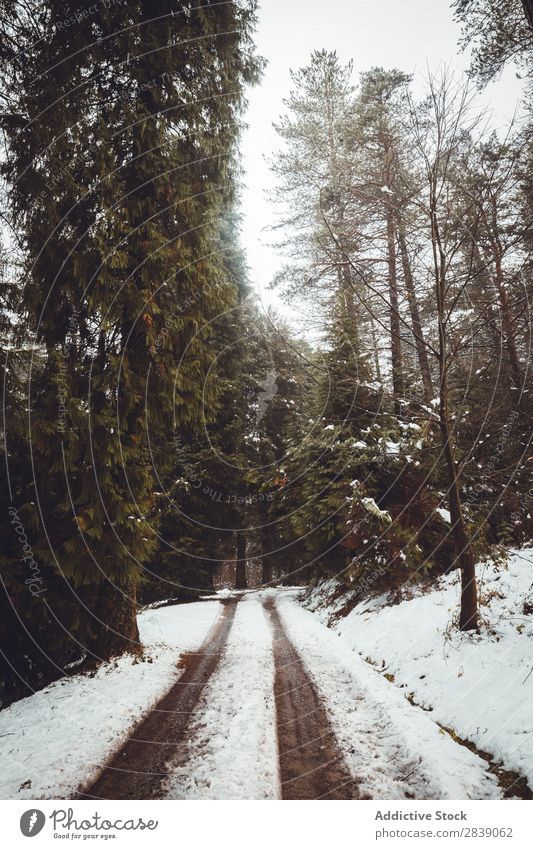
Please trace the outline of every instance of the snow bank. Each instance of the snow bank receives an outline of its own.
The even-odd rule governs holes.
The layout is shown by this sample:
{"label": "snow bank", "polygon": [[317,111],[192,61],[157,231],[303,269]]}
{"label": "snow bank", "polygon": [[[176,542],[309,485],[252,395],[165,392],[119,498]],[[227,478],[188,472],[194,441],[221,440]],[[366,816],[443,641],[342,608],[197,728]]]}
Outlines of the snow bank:
{"label": "snow bank", "polygon": [[0,744],[2,767],[0,778],[0,798],[11,799],[64,798],[72,796],[80,785],[87,783],[116,748],[123,742],[140,719],[181,675],[176,665],[181,653],[199,648],[219,615],[220,603],[213,601],[146,610],[138,616],[140,635],[146,649],[144,662],[125,656],[114,662],[101,664],[93,676],[78,674],[55,682],[45,689],[15,703],[0,712]]}
{"label": "snow bank", "polygon": [[289,597],[280,597],[279,610],[288,635],[297,650],[327,709],[333,729],[344,753],[346,763],[359,787],[362,798],[385,799],[417,798],[422,799],[487,799],[499,797],[499,789],[495,778],[486,773],[486,762],[455,742],[420,709],[409,704],[401,691],[391,685],[351,650],[346,644],[319,622],[315,616]]}
{"label": "snow bank", "polygon": [[[344,618],[334,624],[333,629],[349,647],[375,663],[381,671],[393,676],[399,693],[410,694],[413,700],[431,713],[426,714],[502,762],[504,767],[524,775],[533,787],[533,548],[511,551],[507,568],[490,563],[478,568],[483,625],[481,635],[466,635],[450,629],[452,618],[456,615],[460,592],[458,573],[441,580],[439,586],[427,594],[420,594],[395,606],[386,606],[383,598],[359,604]],[[335,611],[323,606],[320,612],[321,619],[339,610],[342,600],[336,598]],[[312,603],[316,609],[333,589],[328,586]]]}
{"label": "snow bank", "polygon": [[275,724],[275,707],[273,691],[274,671],[271,629],[257,594],[246,596],[239,602],[222,660],[206,688],[193,717],[185,750],[177,761],[168,763],[167,768],[175,773],[167,781],[164,789],[167,799],[270,799],[279,797],[278,757]]}

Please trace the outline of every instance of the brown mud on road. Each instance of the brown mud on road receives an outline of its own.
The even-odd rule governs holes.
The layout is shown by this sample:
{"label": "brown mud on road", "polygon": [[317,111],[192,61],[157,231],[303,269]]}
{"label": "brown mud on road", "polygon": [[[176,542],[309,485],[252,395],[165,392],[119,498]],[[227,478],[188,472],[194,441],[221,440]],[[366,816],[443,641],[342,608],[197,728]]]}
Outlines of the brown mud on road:
{"label": "brown mud on road", "polygon": [[78,799],[143,799],[162,798],[162,783],[167,777],[166,763],[175,756],[179,748],[185,741],[187,728],[191,715],[199,700],[205,686],[219,663],[235,614],[238,598],[232,598],[221,602],[224,606],[222,612],[199,651],[186,653],[180,660],[180,667],[184,669],[180,678],[142,721],[125,743],[112,758],[92,785],[79,792]]}
{"label": "brown mud on road", "polygon": [[274,636],[275,690],[280,776],[282,798],[295,800],[314,799],[358,799],[357,787],[346,766],[336,741],[323,705],[297,653],[286,634],[273,598],[268,596],[263,603],[270,615]]}

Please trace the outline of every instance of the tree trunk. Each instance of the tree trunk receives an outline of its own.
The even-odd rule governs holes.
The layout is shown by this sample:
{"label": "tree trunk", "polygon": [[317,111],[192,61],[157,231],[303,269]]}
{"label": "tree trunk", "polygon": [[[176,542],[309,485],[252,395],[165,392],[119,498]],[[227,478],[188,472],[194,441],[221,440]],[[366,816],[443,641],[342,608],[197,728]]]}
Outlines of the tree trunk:
{"label": "tree trunk", "polygon": [[491,230],[490,239],[495,269],[496,285],[501,312],[502,326],[502,338],[507,349],[512,383],[512,402],[518,411],[522,413],[521,406],[522,376],[517,352],[513,318],[511,314],[508,295],[505,286],[504,273],[502,261],[504,253],[501,237],[497,200],[493,197],[492,201]]}
{"label": "tree trunk", "polygon": [[262,574],[261,581],[262,585],[267,585],[272,583],[273,579],[272,565],[270,555],[263,553],[262,558]]}
{"label": "tree trunk", "polygon": [[445,399],[441,392],[440,418],[439,423],[446,460],[449,483],[448,495],[453,537],[457,564],[461,570],[461,601],[459,626],[461,631],[478,630],[478,609],[477,588],[474,559],[467,533],[460,495],[460,485],[452,443]]}
{"label": "tree trunk", "polygon": [[[435,291],[437,306],[439,345],[439,425],[446,462],[449,484],[448,495],[455,554],[455,564],[461,568],[461,600],[459,626],[461,631],[478,630],[478,603],[474,556],[467,533],[461,501],[459,478],[451,432],[448,405],[448,369],[446,301],[446,258],[442,245],[437,217],[434,205],[431,214],[432,244],[435,273]],[[436,204],[434,192],[432,192],[431,203]]]}
{"label": "tree trunk", "polygon": [[264,585],[272,584],[273,579],[272,558],[270,552],[270,542],[268,529],[263,528],[261,535],[262,556],[261,557],[262,567],[261,584]]}
{"label": "tree trunk", "polygon": [[471,288],[471,297],[473,305],[477,310],[479,317],[483,320],[487,332],[490,336],[491,343],[497,348],[502,342],[502,330],[497,324],[490,311],[487,310],[487,297],[492,301],[498,296],[492,275],[488,271],[490,260],[485,260],[478,245],[474,241],[472,244],[472,253],[474,262],[473,267],[473,278],[477,284]]}
{"label": "tree trunk", "polygon": [[246,558],[246,534],[243,530],[237,533],[236,550],[235,573],[235,589],[238,590],[247,589]]}
{"label": "tree trunk", "polygon": [[430,369],[416,294],[407,247],[404,224],[400,223],[398,236],[406,294],[409,306],[416,348],[422,379],[424,400],[427,405],[433,398],[433,388]]}
{"label": "tree trunk", "polygon": [[518,356],[513,325],[513,319],[510,310],[508,295],[505,286],[501,258],[500,254],[496,253],[495,259],[496,279],[498,291],[498,295],[502,318],[502,324],[504,341],[507,349],[511,374],[511,379],[513,386],[512,393],[512,401],[514,406],[521,411],[521,404],[522,376]]}
{"label": "tree trunk", "polygon": [[395,228],[394,218],[392,209],[388,208],[386,216],[388,259],[388,277],[390,312],[390,333],[394,403],[395,414],[399,417],[402,411],[402,401],[404,393],[404,387],[399,308],[396,257]]}
{"label": "tree trunk", "polygon": [[98,658],[105,660],[125,652],[137,654],[141,651],[141,646],[137,623],[137,609],[136,598],[137,580],[133,576],[120,582],[104,578],[100,583],[94,615],[94,624],[92,628],[92,637],[89,648]]}
{"label": "tree trunk", "polygon": [[522,0],[522,4],[527,21],[530,29],[533,31],[533,0]]}
{"label": "tree trunk", "polygon": [[342,282],[342,290],[343,304],[346,321],[345,325],[354,351],[358,358],[360,352],[359,325],[357,307],[355,301],[352,285],[351,272],[351,268],[349,264],[348,255],[341,241],[342,263],[343,263],[341,276]]}
{"label": "tree trunk", "polygon": [[371,315],[371,331],[373,351],[375,372],[377,381],[382,382],[382,378],[380,362],[379,357],[379,350],[378,346],[376,329],[374,319]]}

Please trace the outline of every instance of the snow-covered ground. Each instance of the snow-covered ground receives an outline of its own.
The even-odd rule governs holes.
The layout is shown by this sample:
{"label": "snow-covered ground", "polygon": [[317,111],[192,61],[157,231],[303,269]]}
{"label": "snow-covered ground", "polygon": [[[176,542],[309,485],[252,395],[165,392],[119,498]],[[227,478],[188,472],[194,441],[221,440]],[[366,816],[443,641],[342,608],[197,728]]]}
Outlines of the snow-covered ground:
{"label": "snow-covered ground", "polygon": [[216,620],[221,606],[216,600],[147,610],[139,615],[139,630],[145,649],[145,660],[138,661],[123,657],[114,662],[102,664],[93,676],[79,674],[53,683],[44,689],[13,704],[0,712],[0,748],[2,768],[0,776],[0,798],[7,799],[61,798],[71,796],[78,788],[91,780],[111,754],[127,737],[136,724],[181,675],[177,662],[181,653],[199,648]]}
{"label": "snow-covered ground", "polygon": [[498,798],[500,794],[496,779],[486,773],[487,763],[456,742],[445,733],[420,709],[408,704],[403,694],[361,659],[341,640],[310,612],[302,608],[290,594],[281,595],[278,605],[281,617],[288,635],[299,654],[325,705],[347,765],[358,784],[362,798],[387,799],[419,798],[444,799],[483,799]]}
{"label": "snow-covered ground", "polygon": [[[341,615],[348,596],[340,597],[335,583],[324,584],[306,599],[307,610],[300,603],[301,589],[262,590],[242,594],[220,663],[206,686],[191,720],[188,737],[179,756],[168,765],[172,773],[164,788],[167,798],[208,799],[279,799],[279,786],[272,628],[261,602],[274,593],[284,626],[325,706],[334,733],[363,798],[490,799],[503,793],[485,760],[452,738],[446,728],[502,761],[505,767],[524,775],[533,786],[533,549],[511,552],[508,567],[491,563],[479,569],[483,624],[480,635],[463,635],[451,626],[459,599],[458,575],[443,578],[430,592],[409,587],[402,602],[391,606],[384,597],[361,603],[345,616]],[[0,712],[0,798],[69,798],[82,786],[90,782],[139,721],[180,676],[177,662],[181,652],[199,649],[216,620],[222,606],[215,600],[146,610],[139,617],[140,633],[146,649],[142,662],[126,657],[100,666],[93,675],[76,675],[59,681]]]}
{"label": "snow-covered ground", "polygon": [[192,720],[186,748],[186,764],[166,764],[174,773],[165,786],[166,798],[193,799],[270,799],[279,797],[278,763],[274,695],[274,668],[271,629],[258,594],[245,594],[238,606],[221,662],[206,688]]}
{"label": "snow-covered ground", "polygon": [[346,646],[374,664],[379,672],[393,678],[396,693],[403,699],[407,696],[427,711],[424,716],[447,727],[501,761],[506,769],[519,772],[533,788],[533,548],[510,552],[507,567],[486,564],[478,568],[483,626],[479,635],[462,634],[450,625],[456,615],[460,590],[458,573],[440,580],[438,587],[427,593],[416,593],[399,604],[388,606],[384,597],[358,604],[345,618],[338,618],[346,597],[330,600],[334,590],[332,583],[314,592],[308,604],[323,621],[328,621]]}

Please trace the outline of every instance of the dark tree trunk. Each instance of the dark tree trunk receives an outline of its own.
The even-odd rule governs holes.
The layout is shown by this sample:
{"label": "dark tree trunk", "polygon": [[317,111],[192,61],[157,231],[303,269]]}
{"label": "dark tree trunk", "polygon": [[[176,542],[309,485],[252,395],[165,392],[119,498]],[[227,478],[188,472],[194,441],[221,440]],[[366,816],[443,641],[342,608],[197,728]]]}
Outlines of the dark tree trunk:
{"label": "dark tree trunk", "polygon": [[521,393],[523,384],[514,331],[514,324],[510,308],[508,296],[505,286],[501,258],[501,254],[497,253],[495,258],[496,278],[498,289],[498,296],[502,319],[503,338],[506,346],[509,360],[510,374],[513,386],[512,395],[512,403],[520,412],[522,408],[522,398]]}
{"label": "dark tree trunk", "polygon": [[423,332],[412,272],[408,252],[404,225],[400,224],[398,236],[407,299],[409,306],[417,354],[422,378],[424,399],[426,405],[433,399],[433,388],[429,363]]}
{"label": "dark tree trunk", "polygon": [[247,589],[246,554],[246,533],[242,531],[237,534],[236,548],[235,577],[235,589],[238,590]]}
{"label": "dark tree trunk", "polygon": [[522,0],[522,4],[527,21],[531,30],[533,31],[533,0]]}
{"label": "dark tree trunk", "polygon": [[267,535],[263,534],[262,539],[262,555],[261,559],[262,563],[262,569],[261,584],[264,585],[272,584],[273,578],[272,558],[269,552],[268,538]]}
{"label": "dark tree trunk", "polygon": [[273,578],[272,556],[271,556],[270,552],[272,548],[271,539],[271,530],[266,523],[268,520],[268,516],[264,515],[263,521],[265,522],[261,529],[261,563],[262,567],[261,582],[262,585],[272,584]]}
{"label": "dark tree trunk", "polygon": [[[474,558],[467,532],[461,501],[459,476],[452,439],[448,406],[448,370],[446,301],[446,258],[442,245],[437,215],[434,206],[431,214],[432,238],[435,272],[435,292],[437,303],[437,308],[439,343],[439,425],[446,463],[449,484],[448,495],[455,554],[455,564],[461,568],[461,599],[459,625],[461,631],[478,630],[478,599]],[[435,196],[432,192],[431,203],[436,204]]]}
{"label": "dark tree trunk", "polygon": [[92,637],[89,648],[98,658],[105,660],[125,652],[137,654],[141,651],[141,644],[137,624],[136,579],[132,577],[121,582],[117,580],[111,581],[104,577],[100,584],[94,614],[94,621],[92,627]]}
{"label": "dark tree trunk", "polygon": [[263,555],[262,560],[262,576],[261,581],[262,585],[272,584],[273,578],[272,566],[269,555]]}
{"label": "dark tree trunk", "polygon": [[514,322],[505,285],[504,272],[502,261],[504,251],[501,239],[501,233],[498,210],[497,200],[493,197],[491,221],[492,225],[491,246],[495,269],[496,285],[501,313],[502,327],[502,338],[507,349],[512,387],[512,399],[513,405],[518,411],[522,412],[521,402],[522,378],[516,343]]}
{"label": "dark tree trunk", "polygon": [[393,211],[389,207],[386,218],[388,258],[388,277],[390,312],[390,334],[394,404],[396,416],[401,416],[402,410],[402,400],[404,393],[404,387],[400,324],[398,290],[396,256],[395,227]]}
{"label": "dark tree trunk", "polygon": [[381,368],[379,358],[379,350],[378,346],[376,330],[374,320],[371,316],[371,331],[373,351],[375,371],[376,373],[376,378],[380,383],[382,380]]}
{"label": "dark tree trunk", "polygon": [[494,300],[498,295],[495,289],[493,277],[488,271],[490,260],[485,260],[478,245],[474,242],[472,245],[473,267],[474,272],[473,277],[476,281],[478,285],[471,287],[471,295],[472,301],[485,325],[487,333],[490,335],[490,339],[495,348],[498,348],[502,341],[502,332],[501,328],[493,317],[490,310],[487,310],[487,299]]}
{"label": "dark tree trunk", "polygon": [[478,610],[477,587],[474,558],[468,537],[461,503],[459,478],[452,444],[446,404],[441,395],[440,418],[439,423],[446,460],[449,483],[448,495],[453,537],[457,564],[461,570],[461,601],[459,626],[461,631],[478,630]]}
{"label": "dark tree trunk", "polygon": [[342,260],[343,264],[342,277],[343,305],[346,318],[346,325],[351,333],[351,344],[357,356],[359,355],[360,351],[359,326],[357,308],[354,296],[350,265],[347,252],[342,246]]}

